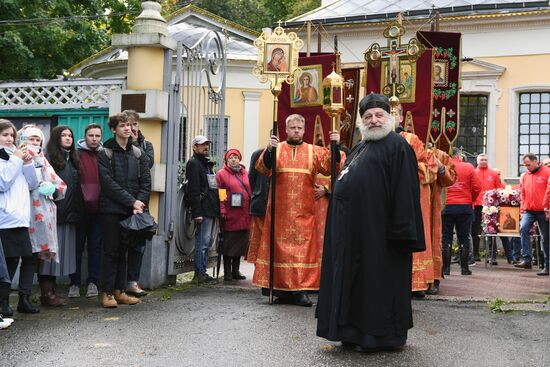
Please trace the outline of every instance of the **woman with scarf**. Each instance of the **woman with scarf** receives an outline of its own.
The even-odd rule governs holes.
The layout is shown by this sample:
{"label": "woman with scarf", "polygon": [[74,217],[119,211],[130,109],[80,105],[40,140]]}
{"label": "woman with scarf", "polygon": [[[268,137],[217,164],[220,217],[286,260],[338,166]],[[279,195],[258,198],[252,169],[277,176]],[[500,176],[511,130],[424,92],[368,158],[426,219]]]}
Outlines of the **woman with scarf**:
{"label": "woman with scarf", "polygon": [[[39,275],[47,277],[51,286],[55,285],[55,277],[62,276],[68,276],[76,271],[76,223],[82,218],[84,211],[83,197],[80,184],[79,163],[79,158],[75,148],[73,131],[67,126],[61,125],[52,129],[50,137],[46,147],[46,158],[57,174],[66,185],[64,198],[55,202],[57,209],[57,230],[58,246],[57,261],[40,261]],[[57,298],[48,300],[58,304]],[[55,291],[52,287],[52,291],[55,296]]]}
{"label": "woman with scarf", "polygon": [[[37,188],[39,183],[36,176],[32,162],[32,158],[25,144],[16,148],[14,144],[16,137],[16,128],[10,121],[0,119],[0,238],[5,258],[9,281],[13,279],[18,266],[21,259],[19,283],[19,302],[16,310],[21,313],[36,313],[40,311],[29,302],[36,265],[36,260],[32,253],[32,247],[29,232],[31,204],[29,191]],[[0,285],[0,314],[10,317],[14,314],[9,304],[10,284],[4,280]]]}
{"label": "woman with scarf", "polygon": [[67,302],[57,295],[55,291],[56,277],[48,272],[43,275],[41,270],[52,266],[51,261],[59,264],[61,256],[58,256],[57,218],[55,201],[64,199],[66,186],[62,179],[56,174],[53,168],[45,157],[42,148],[44,136],[41,130],[36,125],[25,125],[18,133],[18,144],[26,143],[29,151],[33,156],[33,161],[37,178],[40,183],[39,187],[30,191],[31,205],[31,216],[29,232],[32,246],[32,252],[37,256],[39,265],[38,278],[41,291],[40,301],[42,305],[51,306],[62,306]]}
{"label": "woman with scarf", "polygon": [[251,194],[251,190],[246,169],[244,165],[240,163],[242,156],[240,152],[236,149],[230,149],[225,155],[224,159],[225,163],[223,168],[216,175],[219,189],[226,189],[226,196],[220,205],[222,220],[221,224],[224,234],[224,239],[222,251],[224,268],[224,281],[247,279],[239,272],[240,262],[240,258],[246,254],[248,248],[249,232],[251,221],[249,210]]}

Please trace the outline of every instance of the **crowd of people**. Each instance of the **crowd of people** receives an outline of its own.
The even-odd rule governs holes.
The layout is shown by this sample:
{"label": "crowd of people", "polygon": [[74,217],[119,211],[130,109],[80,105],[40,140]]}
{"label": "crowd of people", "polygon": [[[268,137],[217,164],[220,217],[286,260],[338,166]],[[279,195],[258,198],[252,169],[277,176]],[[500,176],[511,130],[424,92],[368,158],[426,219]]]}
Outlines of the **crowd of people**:
{"label": "crowd of people", "polygon": [[30,301],[34,275],[37,275],[40,291],[39,301],[42,306],[59,307],[68,303],[57,291],[56,282],[59,277],[70,277],[68,298],[81,297],[83,251],[87,247],[87,272],[85,295],[91,299],[99,295],[102,307],[116,307],[120,304],[136,304],[146,293],[138,284],[145,242],[127,234],[118,223],[131,215],[146,212],[151,188],[150,169],[153,163],[154,155],[152,144],[146,140],[139,130],[139,114],[130,110],[110,116],[108,124],[113,136],[102,144],[103,131],[99,124],[90,124],[85,129],[84,137],[76,142],[72,128],[63,125],[54,127],[47,142],[43,133],[36,125],[26,125],[18,131],[12,122],[0,119],[0,256],[0,326],[7,327],[12,321],[13,310],[10,304],[11,283],[19,267],[17,313],[37,313],[41,310]]}
{"label": "crowd of people", "polygon": [[[274,303],[312,307],[309,293],[319,292],[316,315],[318,336],[348,345],[360,351],[403,346],[412,323],[411,298],[438,293],[443,277],[450,274],[455,233],[461,275],[472,275],[471,266],[479,261],[485,192],[504,187],[498,170],[489,168],[487,155],[479,154],[476,168],[465,160],[460,149],[454,147],[451,155],[433,147],[426,147],[418,137],[402,128],[403,113],[400,107],[392,117],[387,97],[371,93],[359,103],[361,142],[350,151],[339,146],[340,134],[332,130],[328,138],[336,149],[304,143],[305,119],[297,113],[286,117],[286,141],[281,142],[276,134],[270,137],[267,147],[254,152],[247,172],[239,149],[228,149],[217,172],[209,156],[210,140],[201,134],[192,139],[193,156],[186,162],[185,200],[195,225],[194,281],[203,285],[218,282],[207,273],[208,253],[214,243],[213,232],[218,219],[221,231],[218,252],[223,256],[224,282],[244,280],[240,267],[241,257],[255,265],[252,282]],[[0,238],[2,242],[0,262],[0,313],[5,316],[13,315],[9,302],[10,282],[20,262],[18,312],[33,313],[40,311],[28,301],[35,272],[38,276],[42,305],[61,306],[67,302],[56,293],[56,278],[70,275],[69,297],[80,297],[82,252],[86,243],[88,251],[87,297],[101,296],[101,306],[108,308],[123,304],[136,304],[146,292],[138,284],[145,241],[130,238],[118,222],[147,209],[151,185],[150,171],[155,153],[139,130],[139,116],[131,110],[111,116],[108,124],[114,136],[101,145],[102,130],[98,124],[88,125],[84,138],[76,144],[69,126],[55,126],[43,152],[44,136],[36,126],[26,126],[17,133],[10,121],[0,120]],[[521,194],[520,237],[501,237],[507,260],[521,270],[532,268],[530,230],[537,221],[544,254],[544,268],[536,275],[548,277],[550,198],[550,157],[541,162],[530,152],[522,157],[526,170],[516,188]],[[488,256],[492,265],[497,265],[496,249]],[[270,186],[275,166],[276,186]]]}

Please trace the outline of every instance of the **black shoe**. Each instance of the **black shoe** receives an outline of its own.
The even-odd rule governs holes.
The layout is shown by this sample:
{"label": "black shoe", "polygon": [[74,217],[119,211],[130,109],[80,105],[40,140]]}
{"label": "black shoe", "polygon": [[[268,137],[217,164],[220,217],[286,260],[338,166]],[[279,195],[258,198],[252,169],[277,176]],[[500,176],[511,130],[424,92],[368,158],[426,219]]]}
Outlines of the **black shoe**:
{"label": "black shoe", "polygon": [[472,275],[472,272],[468,269],[462,269],[461,271],[461,275]]}
{"label": "black shoe", "polygon": [[32,305],[29,300],[29,295],[20,295],[18,304],[17,309],[18,313],[27,313],[32,314],[39,313],[40,309]]}
{"label": "black shoe", "polygon": [[459,263],[459,256],[457,255],[453,256],[451,259],[451,263]]}
{"label": "black shoe", "polygon": [[549,269],[545,268],[547,269],[544,269],[536,274],[539,276],[549,276]]}
{"label": "black shoe", "polygon": [[412,291],[412,297],[420,299],[425,298],[426,294],[426,292],[424,291]]}
{"label": "black shoe", "polygon": [[474,261],[479,262],[481,261],[480,256],[478,255],[476,256],[474,256]]}
{"label": "black shoe", "polygon": [[426,291],[425,293],[428,295],[437,295],[439,291],[439,282],[440,281],[436,280],[435,281],[431,288]]}
{"label": "black shoe", "polygon": [[496,260],[492,259],[488,259],[487,262],[487,264],[496,265],[498,265],[498,262]]}
{"label": "black shoe", "polygon": [[300,293],[296,298],[294,302],[295,305],[297,305],[305,307],[311,307],[313,303],[311,301],[306,293]]}
{"label": "black shoe", "polygon": [[224,272],[224,281],[227,282],[232,282],[233,280],[233,276],[232,278],[231,274],[225,274]]}
{"label": "black shoe", "polygon": [[233,273],[232,275],[232,279],[237,280],[242,280],[246,279],[246,275],[245,277],[242,273],[238,272],[237,273]]}
{"label": "black shoe", "polygon": [[532,269],[532,265],[531,262],[530,262],[523,260],[519,263],[514,265],[514,267],[519,268],[528,269]]}
{"label": "black shoe", "polygon": [[6,317],[10,317],[13,316],[13,309],[10,307],[9,302],[9,298],[5,299],[0,300],[0,314]]}

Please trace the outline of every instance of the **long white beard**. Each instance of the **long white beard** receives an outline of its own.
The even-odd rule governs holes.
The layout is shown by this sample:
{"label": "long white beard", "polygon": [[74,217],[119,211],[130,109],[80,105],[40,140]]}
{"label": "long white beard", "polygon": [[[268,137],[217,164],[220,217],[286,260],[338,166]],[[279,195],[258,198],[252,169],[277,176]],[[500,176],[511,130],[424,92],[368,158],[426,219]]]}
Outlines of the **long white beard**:
{"label": "long white beard", "polygon": [[359,128],[362,136],[362,140],[369,141],[376,141],[380,140],[388,135],[392,130],[391,123],[387,122],[380,127],[369,129],[363,124],[359,124]]}

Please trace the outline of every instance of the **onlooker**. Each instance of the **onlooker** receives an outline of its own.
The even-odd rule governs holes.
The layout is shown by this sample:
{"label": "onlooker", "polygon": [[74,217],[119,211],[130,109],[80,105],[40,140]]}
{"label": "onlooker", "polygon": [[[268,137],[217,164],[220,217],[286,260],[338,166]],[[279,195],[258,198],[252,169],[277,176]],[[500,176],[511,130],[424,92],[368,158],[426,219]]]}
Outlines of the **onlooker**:
{"label": "onlooker", "polygon": [[550,168],[550,157],[547,157],[543,159],[542,164],[548,168]]}
{"label": "onlooker", "polygon": [[264,148],[254,151],[252,155],[249,168],[249,181],[252,191],[252,197],[250,203],[251,226],[248,252],[246,258],[247,261],[251,263],[256,263],[260,242],[264,228],[264,224],[270,183],[269,178],[259,173],[255,168],[257,160],[263,152]]}
{"label": "onlooker", "polygon": [[193,280],[199,283],[212,283],[216,281],[206,273],[207,262],[208,258],[208,251],[211,246],[211,234],[214,224],[215,219],[219,217],[220,213],[220,207],[217,183],[213,168],[214,164],[207,158],[210,141],[204,136],[198,135],[192,140],[193,154],[186,164],[187,194],[187,200],[191,209],[191,213],[196,225],[195,236],[194,261],[195,275]]}
{"label": "onlooker", "polygon": [[121,228],[119,222],[133,214],[143,213],[148,205],[151,188],[151,179],[148,159],[142,155],[141,149],[133,146],[130,138],[131,130],[127,115],[122,113],[117,113],[109,117],[109,127],[115,136],[104,143],[104,149],[99,152],[98,157],[99,173],[101,189],[100,198],[100,208],[103,238],[103,248],[101,272],[102,306],[108,308],[117,307],[118,304],[134,304],[139,303],[139,299],[126,294],[128,241]]}
{"label": "onlooker", "polygon": [[550,190],[550,169],[539,163],[536,155],[532,153],[528,153],[523,156],[523,162],[527,170],[521,177],[520,181],[521,193],[521,210],[523,215],[520,224],[520,230],[522,250],[522,261],[514,266],[518,268],[528,269],[532,269],[532,253],[529,232],[534,222],[538,223],[543,246],[544,258],[544,269],[536,275],[548,276],[549,272],[549,225],[546,219],[545,210],[548,209],[548,197],[547,190]]}
{"label": "onlooker", "polygon": [[40,262],[38,273],[41,279],[51,288],[51,292],[55,294],[55,277],[62,276],[68,276],[76,271],[76,224],[83,218],[84,212],[83,197],[80,185],[80,160],[75,147],[73,131],[67,126],[61,125],[53,128],[46,149],[46,157],[56,172],[66,185],[66,190],[64,198],[56,202],[57,208],[57,224],[58,252],[56,261]]}
{"label": "onlooker", "polygon": [[459,247],[461,270],[461,275],[471,275],[468,265],[469,251],[469,240],[471,228],[472,214],[472,205],[478,196],[481,189],[481,185],[475,173],[474,168],[470,163],[462,161],[461,149],[453,148],[453,163],[455,164],[456,178],[455,183],[448,188],[446,200],[446,205],[442,212],[442,228],[443,272],[444,276],[450,274],[451,249],[453,238],[453,230],[456,229]]}
{"label": "onlooker", "polygon": [[[475,169],[475,173],[481,185],[481,190],[474,202],[474,219],[471,232],[473,243],[473,256],[475,261],[480,261],[480,255],[479,250],[481,229],[483,201],[483,196],[486,191],[501,188],[501,182],[499,177],[495,171],[489,168],[487,155],[483,153],[477,156],[477,168]],[[495,251],[491,256],[491,261],[496,263],[496,246]]]}
{"label": "onlooker", "polygon": [[[145,240],[137,240],[130,244],[128,248],[128,264],[126,292],[129,294],[140,297],[148,294],[139,286],[139,277],[146,244]],[[151,169],[154,163],[154,152],[153,145],[145,139],[139,128],[139,114],[132,110],[123,111],[128,117],[131,128],[131,136],[132,142],[136,147],[141,148],[147,157],[149,162],[149,168]]]}
{"label": "onlooker", "polygon": [[[45,157],[41,148],[44,140],[44,136],[41,130],[35,125],[27,125],[18,132],[18,144],[25,142],[32,155],[35,170],[40,186],[29,193],[32,201],[29,233],[33,250],[39,260],[39,267],[50,265],[50,261],[60,263],[60,255],[57,232],[57,210],[54,200],[62,200],[65,196],[67,187],[61,178],[56,174],[54,169]],[[38,273],[38,280],[41,291],[40,301],[42,305],[51,306],[61,306],[67,303],[55,293],[56,276],[42,275]],[[48,265],[41,265],[45,261]]]}
{"label": "onlooker", "polygon": [[[21,259],[19,283],[19,302],[17,308],[18,312],[25,313],[38,313],[39,309],[33,306],[29,301],[36,265],[36,259],[32,252],[32,247],[29,232],[31,203],[29,191],[38,187],[39,183],[36,176],[31,156],[27,150],[26,144],[15,148],[16,127],[9,121],[0,119],[0,201],[2,210],[0,210],[0,238],[2,245],[9,277],[12,281]],[[0,313],[4,316],[12,316],[13,312],[9,304],[10,283],[0,282]]]}
{"label": "onlooker", "polygon": [[101,254],[101,224],[99,214],[99,209],[100,187],[98,165],[98,153],[102,146],[101,142],[102,136],[102,130],[100,125],[93,123],[85,127],[85,135],[84,139],[80,139],[77,144],[77,149],[80,159],[80,185],[83,196],[85,214],[81,221],[77,223],[76,242],[76,265],[75,272],[70,275],[70,285],[68,297],[71,298],[80,297],[80,291],[82,275],[81,273],[82,257],[85,245],[87,248],[87,256],[88,274],[86,282],[87,286],[86,298],[96,297],[98,294],[98,286],[100,268]]}
{"label": "onlooker", "polygon": [[223,228],[224,236],[224,241],[222,249],[224,270],[224,281],[247,279],[244,275],[240,273],[240,258],[246,254],[248,248],[250,224],[251,220],[249,212],[251,194],[251,190],[246,169],[241,163],[242,155],[237,149],[230,149],[224,156],[225,165],[216,175],[218,187],[226,190],[226,199],[220,202],[222,219],[221,224]]}

